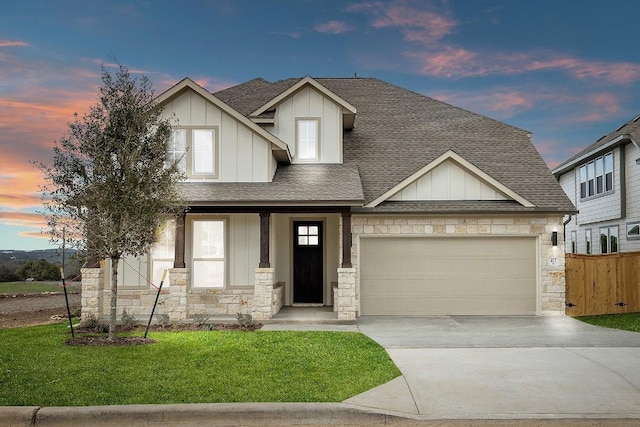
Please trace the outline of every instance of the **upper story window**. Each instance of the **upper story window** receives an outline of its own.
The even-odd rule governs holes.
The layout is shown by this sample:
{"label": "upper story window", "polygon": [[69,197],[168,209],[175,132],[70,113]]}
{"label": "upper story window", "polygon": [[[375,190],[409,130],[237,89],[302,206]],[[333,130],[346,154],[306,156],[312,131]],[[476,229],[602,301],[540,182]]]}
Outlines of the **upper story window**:
{"label": "upper story window", "polygon": [[180,169],[189,178],[218,178],[218,153],[217,128],[192,127],[174,128],[169,142],[167,152],[167,161],[179,161],[178,165]]}
{"label": "upper story window", "polygon": [[580,198],[584,199],[604,194],[613,190],[613,154],[609,153],[599,157],[588,163],[581,166],[579,170],[580,184]]}
{"label": "upper story window", "polygon": [[319,159],[319,119],[298,119],[296,122],[296,159],[302,161],[314,161]]}

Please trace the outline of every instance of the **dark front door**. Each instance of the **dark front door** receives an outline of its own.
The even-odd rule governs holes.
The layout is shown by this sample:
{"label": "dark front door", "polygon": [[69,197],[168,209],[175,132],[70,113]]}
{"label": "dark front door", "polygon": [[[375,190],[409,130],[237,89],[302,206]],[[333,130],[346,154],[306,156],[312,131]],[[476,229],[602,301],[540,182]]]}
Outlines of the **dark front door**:
{"label": "dark front door", "polygon": [[294,265],[293,272],[293,280],[294,284],[293,303],[323,303],[323,257],[322,234],[322,222],[312,221],[295,221],[293,224],[294,230],[293,261]]}

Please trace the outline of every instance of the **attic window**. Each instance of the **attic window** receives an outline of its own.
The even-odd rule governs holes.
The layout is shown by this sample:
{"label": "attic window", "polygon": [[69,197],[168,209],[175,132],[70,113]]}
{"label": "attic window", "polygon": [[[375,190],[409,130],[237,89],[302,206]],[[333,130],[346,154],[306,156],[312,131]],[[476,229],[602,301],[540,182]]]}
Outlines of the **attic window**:
{"label": "attic window", "polygon": [[298,119],[296,126],[296,158],[301,161],[313,161],[319,159],[319,119]]}

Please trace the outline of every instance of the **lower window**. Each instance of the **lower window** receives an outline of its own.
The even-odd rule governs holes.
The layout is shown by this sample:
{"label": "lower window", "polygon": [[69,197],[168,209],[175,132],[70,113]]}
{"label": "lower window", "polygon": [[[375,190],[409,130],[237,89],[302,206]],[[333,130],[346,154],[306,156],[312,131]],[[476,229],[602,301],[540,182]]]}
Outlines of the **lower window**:
{"label": "lower window", "polygon": [[618,226],[612,226],[610,227],[606,227],[600,228],[600,236],[601,252],[602,254],[609,253],[614,253],[618,252]]}
{"label": "lower window", "polygon": [[192,229],[193,243],[192,251],[193,255],[192,283],[194,288],[223,288],[225,284],[225,220],[194,220]]}
{"label": "lower window", "polygon": [[[165,270],[172,269],[174,264],[175,242],[175,234],[176,222],[173,218],[166,221],[160,226],[156,232],[156,242],[152,248],[151,255],[152,272],[151,279],[154,286],[159,287]],[[163,287],[169,286],[169,276],[167,273],[163,283]]]}

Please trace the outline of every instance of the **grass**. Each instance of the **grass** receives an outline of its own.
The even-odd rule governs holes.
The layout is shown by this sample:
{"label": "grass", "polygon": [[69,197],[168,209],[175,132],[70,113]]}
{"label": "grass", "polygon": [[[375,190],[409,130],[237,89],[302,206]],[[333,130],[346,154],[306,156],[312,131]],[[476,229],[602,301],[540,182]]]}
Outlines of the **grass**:
{"label": "grass", "polygon": [[70,336],[65,324],[0,330],[0,406],[87,406],[92,405],[245,402],[338,402],[389,381],[400,374],[383,348],[360,333],[267,331],[245,332],[206,331],[200,332],[159,332],[148,335],[158,343],[140,346],[107,347],[67,346],[62,343]]}
{"label": "grass", "polygon": [[610,328],[631,331],[636,332],[640,332],[640,313],[627,313],[623,314],[616,314],[592,316],[587,316],[575,317],[577,319],[590,324]]}
{"label": "grass", "polygon": [[[61,281],[35,281],[31,282],[21,281],[16,282],[0,282],[0,294],[27,294],[32,293],[55,292],[63,292],[62,283]],[[80,283],[71,283],[73,284],[68,284],[67,291],[75,293],[80,291]]]}

